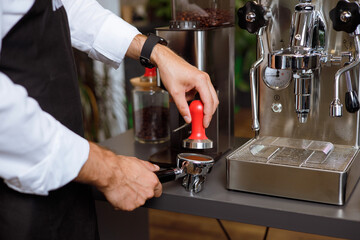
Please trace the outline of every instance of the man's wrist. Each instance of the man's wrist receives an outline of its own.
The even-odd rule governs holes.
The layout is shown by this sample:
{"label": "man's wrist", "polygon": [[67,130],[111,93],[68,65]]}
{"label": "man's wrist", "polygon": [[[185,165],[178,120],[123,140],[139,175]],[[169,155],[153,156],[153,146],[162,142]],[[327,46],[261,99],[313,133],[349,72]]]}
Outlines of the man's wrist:
{"label": "man's wrist", "polygon": [[167,45],[167,41],[164,39],[154,34],[149,34],[142,47],[139,59],[141,64],[145,67],[150,68],[152,68],[156,66],[156,63],[152,62],[151,60],[151,56],[154,49],[157,45],[162,45],[166,46]]}
{"label": "man's wrist", "polygon": [[111,167],[109,167],[109,159],[112,159],[114,154],[111,152],[102,148],[94,143],[89,142],[90,147],[89,156],[87,160],[81,169],[78,175],[74,180],[82,183],[89,184],[93,185],[98,188],[106,188],[109,184],[111,177],[112,179],[112,174]]}
{"label": "man's wrist", "polygon": [[[150,57],[150,61],[155,65],[158,67],[162,62],[166,63],[167,57],[174,55],[177,55],[169,48],[160,44],[156,44],[154,47]],[[139,34],[134,37],[134,38],[129,47],[127,51],[126,56],[135,59],[139,59],[141,51],[142,48],[147,38],[145,35]]]}

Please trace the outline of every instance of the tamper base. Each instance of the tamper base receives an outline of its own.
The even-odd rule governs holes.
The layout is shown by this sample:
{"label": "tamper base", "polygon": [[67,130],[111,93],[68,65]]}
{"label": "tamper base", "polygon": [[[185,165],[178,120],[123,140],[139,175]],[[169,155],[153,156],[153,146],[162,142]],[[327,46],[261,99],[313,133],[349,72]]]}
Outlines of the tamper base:
{"label": "tamper base", "polygon": [[213,141],[209,139],[201,139],[203,140],[195,139],[188,139],[190,138],[183,140],[183,146],[184,148],[195,149],[208,149],[213,148]]}

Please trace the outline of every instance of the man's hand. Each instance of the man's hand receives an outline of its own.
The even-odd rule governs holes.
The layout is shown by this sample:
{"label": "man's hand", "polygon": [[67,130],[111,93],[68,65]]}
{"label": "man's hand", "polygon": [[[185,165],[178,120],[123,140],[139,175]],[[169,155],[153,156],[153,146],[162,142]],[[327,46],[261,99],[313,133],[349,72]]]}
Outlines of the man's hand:
{"label": "man's hand", "polygon": [[[188,124],[191,122],[191,117],[187,101],[191,100],[198,91],[204,106],[204,116],[203,123],[204,127],[208,127],[212,117],[219,103],[217,95],[209,77],[208,74],[199,70],[185,61],[171,50],[163,45],[157,44],[154,48],[151,55],[151,62],[157,65],[159,70],[161,79],[164,85],[172,97],[180,113]],[[142,35],[137,35],[128,48],[126,55],[135,59],[139,59],[140,53],[143,45],[146,39],[146,37]]]}
{"label": "man's hand", "polygon": [[132,157],[118,156],[108,150],[104,149],[93,143],[90,143],[90,151],[88,160],[84,165],[75,181],[93,185],[104,194],[107,200],[117,209],[128,211],[134,210],[134,209],[143,205],[147,199],[160,196],[162,192],[162,186],[154,172],[155,171],[159,170],[159,167],[148,162]]}
{"label": "man's hand", "polygon": [[162,82],[172,97],[180,113],[188,124],[191,122],[191,117],[187,101],[193,99],[197,91],[200,95],[200,98],[204,105],[204,115],[203,124],[206,129],[209,125],[212,117],[219,103],[217,95],[209,77],[208,74],[199,70],[185,61],[168,48],[159,44],[154,47],[152,55],[152,59],[158,66]]}

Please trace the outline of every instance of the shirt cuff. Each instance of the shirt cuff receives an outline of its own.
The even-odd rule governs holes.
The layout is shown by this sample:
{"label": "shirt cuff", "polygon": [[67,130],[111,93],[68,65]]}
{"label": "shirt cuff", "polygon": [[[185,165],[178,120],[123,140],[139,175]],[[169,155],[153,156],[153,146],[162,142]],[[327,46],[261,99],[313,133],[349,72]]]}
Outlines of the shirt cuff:
{"label": "shirt cuff", "polygon": [[[128,49],[135,36],[141,33],[134,27],[115,15],[111,14],[105,21],[95,39],[92,50],[90,50],[89,55],[90,57],[101,61],[109,64],[115,68],[118,68],[120,64],[123,60]],[[99,53],[107,59],[99,59]]]}
{"label": "shirt cuff", "polygon": [[[23,193],[42,195],[48,195],[49,190],[53,190],[61,187],[73,180],[77,175],[88,158],[90,149],[88,141],[74,133],[65,127],[61,126],[63,130],[58,132],[52,153],[45,159],[34,166],[25,173],[15,178],[5,180],[5,182],[10,188]],[[55,156],[63,156],[61,157],[54,157]]]}

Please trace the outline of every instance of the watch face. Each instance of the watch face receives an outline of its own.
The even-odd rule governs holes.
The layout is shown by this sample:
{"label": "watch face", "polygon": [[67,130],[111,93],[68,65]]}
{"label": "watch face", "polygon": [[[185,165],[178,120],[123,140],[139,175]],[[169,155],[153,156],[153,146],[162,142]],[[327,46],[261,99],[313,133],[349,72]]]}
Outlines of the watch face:
{"label": "watch face", "polygon": [[165,46],[167,46],[168,42],[163,38],[159,37],[160,38],[159,43]]}
{"label": "watch face", "polygon": [[152,68],[156,67],[150,62],[150,60],[142,56],[140,56],[140,61],[141,65],[147,68]]}

